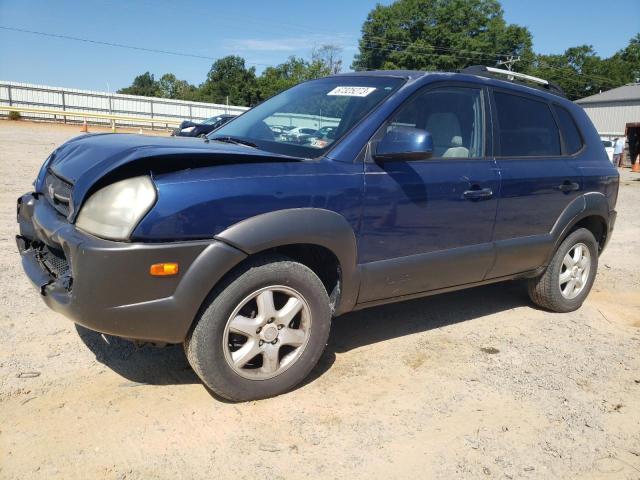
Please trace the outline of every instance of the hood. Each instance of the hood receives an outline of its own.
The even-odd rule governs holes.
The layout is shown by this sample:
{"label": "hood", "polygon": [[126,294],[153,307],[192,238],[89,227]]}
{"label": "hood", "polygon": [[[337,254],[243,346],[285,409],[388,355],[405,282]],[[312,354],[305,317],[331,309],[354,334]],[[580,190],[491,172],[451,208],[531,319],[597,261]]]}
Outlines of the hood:
{"label": "hood", "polygon": [[[199,138],[179,137],[156,137],[140,135],[107,133],[79,136],[65,143],[54,152],[47,167],[56,175],[73,185],[73,211],[77,212],[80,205],[90,188],[107,175],[122,168],[138,166],[159,171],[170,169],[176,170],[227,163],[286,162],[301,161],[297,158],[268,152],[245,146],[212,141],[208,143]],[[36,187],[41,192],[41,183],[43,179],[39,178]]]}

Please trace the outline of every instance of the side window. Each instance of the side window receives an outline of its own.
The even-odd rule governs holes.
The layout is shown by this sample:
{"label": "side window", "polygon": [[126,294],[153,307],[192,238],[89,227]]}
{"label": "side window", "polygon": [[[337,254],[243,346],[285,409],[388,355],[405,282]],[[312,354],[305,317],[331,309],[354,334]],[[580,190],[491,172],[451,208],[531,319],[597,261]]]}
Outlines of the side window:
{"label": "side window", "polygon": [[520,157],[557,156],[561,155],[559,132],[551,111],[547,103],[501,92],[493,92],[497,110],[500,148],[500,157]]}
{"label": "side window", "polygon": [[557,117],[565,145],[565,154],[571,155],[579,151],[583,145],[583,141],[572,115],[564,108],[557,105],[554,105],[553,107]]}
{"label": "side window", "polygon": [[481,90],[476,88],[448,87],[428,91],[409,100],[388,124],[387,131],[399,126],[420,128],[428,131],[432,137],[434,148],[433,158],[463,158],[482,157],[484,142],[483,99]]}

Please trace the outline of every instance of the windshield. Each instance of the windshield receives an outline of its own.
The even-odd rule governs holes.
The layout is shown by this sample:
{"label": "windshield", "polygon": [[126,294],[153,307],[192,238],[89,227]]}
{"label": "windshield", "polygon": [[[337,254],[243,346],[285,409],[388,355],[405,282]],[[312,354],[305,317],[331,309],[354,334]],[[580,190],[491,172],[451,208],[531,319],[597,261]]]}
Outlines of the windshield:
{"label": "windshield", "polygon": [[347,132],[378,104],[401,86],[404,80],[399,78],[358,76],[340,76],[321,79],[302,83],[268,100],[228,123],[208,136],[211,140],[231,137],[251,142],[263,150],[294,156],[309,158],[318,157]]}
{"label": "windshield", "polygon": [[209,125],[214,124],[222,119],[222,117],[218,116],[214,117],[212,117],[205,120],[200,123],[204,125]]}

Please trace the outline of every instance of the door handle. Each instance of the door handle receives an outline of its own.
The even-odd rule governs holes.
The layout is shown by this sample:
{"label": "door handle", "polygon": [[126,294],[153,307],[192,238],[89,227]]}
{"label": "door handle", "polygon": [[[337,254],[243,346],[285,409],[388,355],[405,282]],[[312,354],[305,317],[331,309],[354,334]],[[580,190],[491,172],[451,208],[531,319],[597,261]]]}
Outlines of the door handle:
{"label": "door handle", "polygon": [[575,191],[579,190],[580,186],[578,183],[569,181],[570,180],[565,180],[562,184],[558,186],[558,189],[563,192],[568,192]]}
{"label": "door handle", "polygon": [[468,190],[463,193],[463,198],[471,200],[479,200],[488,199],[493,196],[493,192],[491,188],[476,188],[472,187],[472,189]]}

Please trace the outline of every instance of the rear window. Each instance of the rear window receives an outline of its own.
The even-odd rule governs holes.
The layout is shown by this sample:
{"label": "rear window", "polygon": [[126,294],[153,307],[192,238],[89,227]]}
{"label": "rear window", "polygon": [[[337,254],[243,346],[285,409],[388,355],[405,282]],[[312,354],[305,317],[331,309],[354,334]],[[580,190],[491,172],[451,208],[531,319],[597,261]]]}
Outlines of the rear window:
{"label": "rear window", "polygon": [[565,144],[565,154],[571,155],[576,153],[582,148],[583,144],[582,138],[575,123],[571,114],[564,108],[554,104],[554,108]]}
{"label": "rear window", "polygon": [[505,157],[520,157],[561,156],[559,132],[551,111],[547,103],[501,92],[494,92],[494,96],[497,110],[500,147],[500,156]]}

